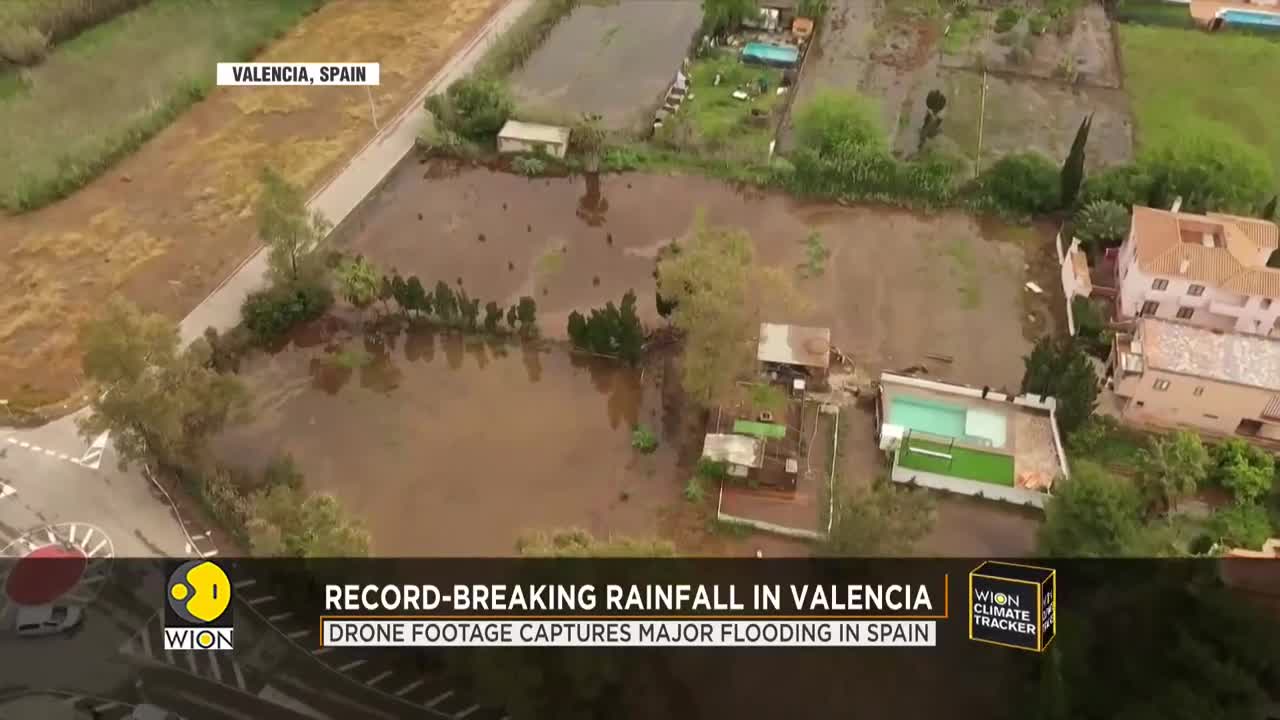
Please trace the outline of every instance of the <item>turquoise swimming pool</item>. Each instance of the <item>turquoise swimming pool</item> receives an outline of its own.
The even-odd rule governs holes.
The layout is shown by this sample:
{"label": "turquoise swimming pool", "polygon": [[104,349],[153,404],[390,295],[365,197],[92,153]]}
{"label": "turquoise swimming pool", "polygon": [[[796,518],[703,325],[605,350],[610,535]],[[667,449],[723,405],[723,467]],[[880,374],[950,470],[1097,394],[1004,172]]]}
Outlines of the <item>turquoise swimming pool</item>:
{"label": "turquoise swimming pool", "polygon": [[948,438],[964,439],[966,433],[966,409],[956,406],[931,402],[914,398],[898,397],[891,400],[888,412],[888,422],[911,430]]}
{"label": "turquoise swimming pool", "polygon": [[1222,12],[1220,16],[1226,24],[1243,25],[1280,30],[1280,14],[1242,10],[1227,10]]}
{"label": "turquoise swimming pool", "polygon": [[764,43],[753,42],[747,44],[742,51],[742,60],[749,62],[755,62],[780,67],[789,67],[797,63],[799,52],[798,48]]}

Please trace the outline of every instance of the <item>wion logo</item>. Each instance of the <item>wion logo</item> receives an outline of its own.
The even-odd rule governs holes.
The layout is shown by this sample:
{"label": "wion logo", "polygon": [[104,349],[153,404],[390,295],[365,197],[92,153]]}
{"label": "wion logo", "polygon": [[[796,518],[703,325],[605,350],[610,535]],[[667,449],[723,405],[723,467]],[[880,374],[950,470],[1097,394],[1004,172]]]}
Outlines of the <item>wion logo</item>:
{"label": "wion logo", "polygon": [[1055,637],[1056,594],[1056,570],[1020,564],[987,561],[970,573],[969,612],[969,636],[971,640],[1020,649],[1043,652]]}
{"label": "wion logo", "polygon": [[224,570],[214,563],[206,560],[196,560],[181,564],[170,573],[166,586],[165,620],[163,631],[163,646],[165,650],[229,650],[233,648],[232,593],[230,580]]}

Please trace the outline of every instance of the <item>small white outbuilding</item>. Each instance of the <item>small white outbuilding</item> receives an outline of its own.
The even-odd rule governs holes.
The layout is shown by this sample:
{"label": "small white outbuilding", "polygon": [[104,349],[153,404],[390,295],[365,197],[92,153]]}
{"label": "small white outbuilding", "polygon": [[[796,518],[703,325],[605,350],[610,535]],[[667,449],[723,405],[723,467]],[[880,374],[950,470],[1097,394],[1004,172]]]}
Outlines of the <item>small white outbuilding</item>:
{"label": "small white outbuilding", "polygon": [[570,129],[564,127],[508,120],[498,134],[497,142],[499,153],[532,153],[542,151],[554,157],[563,159],[567,152],[570,134]]}

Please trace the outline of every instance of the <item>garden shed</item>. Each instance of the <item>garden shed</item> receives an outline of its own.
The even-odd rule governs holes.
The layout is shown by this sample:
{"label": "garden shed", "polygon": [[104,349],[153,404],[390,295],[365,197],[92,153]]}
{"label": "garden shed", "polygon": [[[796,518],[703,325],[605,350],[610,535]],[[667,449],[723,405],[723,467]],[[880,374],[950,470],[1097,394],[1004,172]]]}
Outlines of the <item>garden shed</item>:
{"label": "garden shed", "polygon": [[563,159],[567,152],[569,142],[570,130],[564,127],[508,120],[498,134],[497,142],[499,153],[530,153],[543,152],[554,157]]}

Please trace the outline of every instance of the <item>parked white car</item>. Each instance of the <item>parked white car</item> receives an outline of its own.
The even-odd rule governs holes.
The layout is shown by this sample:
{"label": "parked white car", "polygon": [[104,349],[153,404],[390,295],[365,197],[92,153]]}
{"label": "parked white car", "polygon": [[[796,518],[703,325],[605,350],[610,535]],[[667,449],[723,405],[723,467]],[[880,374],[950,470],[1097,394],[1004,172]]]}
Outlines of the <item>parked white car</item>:
{"label": "parked white car", "polygon": [[25,607],[18,609],[15,624],[17,635],[25,637],[34,637],[56,634],[76,628],[83,618],[81,608],[69,605],[49,605],[45,606]]}

